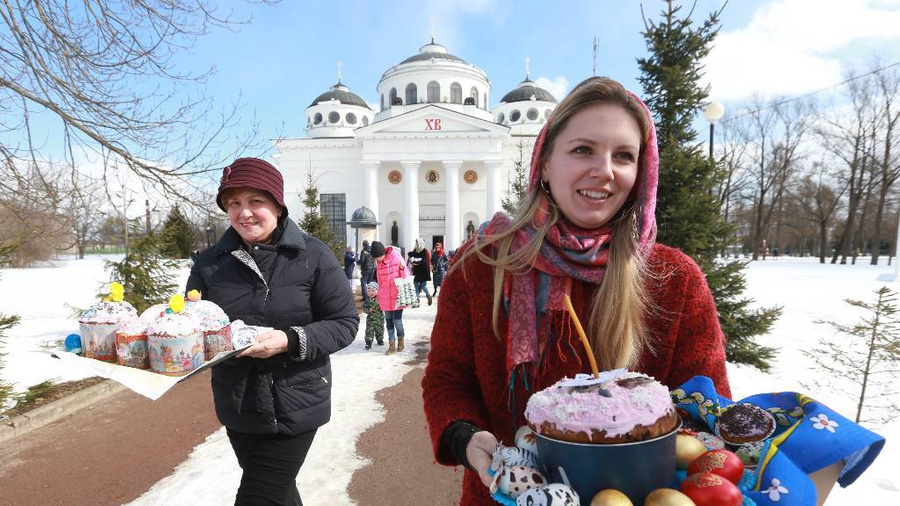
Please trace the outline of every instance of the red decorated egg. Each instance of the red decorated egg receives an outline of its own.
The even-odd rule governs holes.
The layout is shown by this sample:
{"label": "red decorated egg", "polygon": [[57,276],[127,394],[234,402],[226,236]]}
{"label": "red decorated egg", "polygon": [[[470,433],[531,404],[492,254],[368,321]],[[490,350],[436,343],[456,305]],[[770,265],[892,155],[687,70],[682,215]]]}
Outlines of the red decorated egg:
{"label": "red decorated egg", "polygon": [[686,495],[698,506],[741,506],[743,499],[742,494],[736,485],[728,480],[718,475],[706,472],[700,472],[688,476],[681,484],[680,491]]}
{"label": "red decorated egg", "polygon": [[735,454],[729,451],[722,449],[716,449],[705,452],[690,462],[687,469],[688,476],[700,472],[706,472],[718,475],[736,484],[741,480],[744,469],[744,465],[740,458]]}

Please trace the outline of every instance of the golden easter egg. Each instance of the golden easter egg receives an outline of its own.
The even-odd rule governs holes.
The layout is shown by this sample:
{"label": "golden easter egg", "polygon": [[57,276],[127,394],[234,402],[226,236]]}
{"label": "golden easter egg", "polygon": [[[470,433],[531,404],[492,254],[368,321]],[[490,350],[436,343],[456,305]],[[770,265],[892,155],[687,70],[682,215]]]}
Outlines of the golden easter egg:
{"label": "golden easter egg", "polygon": [[687,469],[688,465],[696,458],[707,451],[705,444],[693,436],[678,434],[676,437],[676,457],[678,469]]}
{"label": "golden easter egg", "polygon": [[668,488],[663,488],[652,491],[645,499],[644,506],[695,506],[695,503],[686,495],[676,490]]}
{"label": "golden easter egg", "polygon": [[597,493],[593,498],[589,506],[633,506],[633,504],[626,495],[619,491],[614,489],[606,489]]}

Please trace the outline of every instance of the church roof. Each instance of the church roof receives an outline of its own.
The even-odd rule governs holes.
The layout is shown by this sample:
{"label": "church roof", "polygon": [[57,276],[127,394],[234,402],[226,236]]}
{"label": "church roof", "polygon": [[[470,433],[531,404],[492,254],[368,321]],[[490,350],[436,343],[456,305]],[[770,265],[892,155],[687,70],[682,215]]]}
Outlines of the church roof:
{"label": "church roof", "polygon": [[314,106],[322,102],[327,102],[331,100],[337,100],[344,104],[359,106],[371,110],[368,104],[359,96],[349,91],[349,89],[339,81],[336,85],[332,86],[329,91],[320,95],[311,103],[309,107]]}
{"label": "church roof", "polygon": [[508,103],[524,101],[530,101],[533,95],[535,100],[556,103],[556,98],[549,92],[535,85],[530,79],[527,78],[516,87],[516,88],[505,95],[500,101],[502,103]]}

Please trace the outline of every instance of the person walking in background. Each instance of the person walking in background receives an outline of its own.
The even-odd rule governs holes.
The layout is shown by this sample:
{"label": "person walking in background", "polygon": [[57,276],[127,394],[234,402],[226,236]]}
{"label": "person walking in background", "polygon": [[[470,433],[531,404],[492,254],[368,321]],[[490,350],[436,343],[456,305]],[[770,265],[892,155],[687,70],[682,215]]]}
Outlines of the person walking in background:
{"label": "person walking in background", "polygon": [[414,277],[414,285],[417,298],[424,289],[426,296],[428,305],[432,305],[432,297],[428,289],[427,284],[431,279],[431,265],[430,252],[425,247],[424,239],[418,238],[415,240],[413,250],[408,253],[408,262]]}
{"label": "person walking in background", "polygon": [[383,339],[384,335],[385,317],[377,299],[378,289],[378,282],[371,282],[364,286],[364,293],[367,293],[367,298],[364,302],[363,309],[367,316],[366,320],[365,337],[365,350],[371,349],[374,340],[380,346],[384,344]]}
{"label": "person walking in background", "polygon": [[379,287],[377,298],[379,305],[384,314],[389,342],[389,347],[385,354],[390,355],[398,351],[403,351],[405,333],[402,321],[403,307],[397,306],[398,289],[394,280],[398,278],[405,278],[407,274],[406,268],[399,250],[393,246],[385,247],[383,243],[376,241],[371,244],[371,255],[376,260],[377,282]]}
{"label": "person walking in background", "polygon": [[273,328],[257,336],[257,342],[231,358],[212,367],[211,380],[216,415],[224,427],[242,472],[235,501],[237,505],[259,504],[292,506],[303,505],[295,482],[319,427],[330,421],[332,376],[329,356],[351,344],[358,330],[359,317],[340,265],[330,249],[316,238],[306,234],[290,219],[284,201],[283,176],[272,164],[256,158],[240,158],[224,169],[215,203],[227,214],[230,226],[216,244],[200,253],[189,275],[185,291],[199,290],[204,298],[219,305],[231,321],[240,319],[249,325]]}
{"label": "person walking in background", "polygon": [[431,257],[434,291],[434,296],[437,296],[440,287],[444,276],[449,265],[449,259],[443,249],[441,242],[436,242]]}
{"label": "person walking in background", "polygon": [[584,346],[565,346],[565,336],[572,336],[572,321],[563,302],[568,295],[590,341],[593,355],[601,371],[627,367],[654,377],[671,389],[698,375],[709,376],[721,396],[730,397],[725,358],[725,343],[714,300],[702,271],[692,259],[676,249],[656,243],[655,209],[659,159],[651,113],[639,99],[610,78],[592,77],[578,85],[555,108],[535,142],[527,195],[513,218],[499,212],[458,253],[443,282],[444,288],[431,336],[431,346],[422,383],[424,407],[436,462],[465,467],[461,505],[492,504],[489,490],[492,455],[499,441],[513,442],[516,428],[526,424],[524,409],[531,395],[565,377],[585,372],[588,356]]}
{"label": "person walking in background", "polygon": [[365,239],[362,244],[362,250],[359,255],[359,258],[357,262],[360,267],[360,284],[364,302],[368,300],[368,290],[364,289],[374,280],[375,272],[375,262],[370,251],[370,243]]}
{"label": "person walking in background", "polygon": [[352,248],[348,246],[345,251],[344,260],[344,271],[352,290],[352,281],[356,258]]}

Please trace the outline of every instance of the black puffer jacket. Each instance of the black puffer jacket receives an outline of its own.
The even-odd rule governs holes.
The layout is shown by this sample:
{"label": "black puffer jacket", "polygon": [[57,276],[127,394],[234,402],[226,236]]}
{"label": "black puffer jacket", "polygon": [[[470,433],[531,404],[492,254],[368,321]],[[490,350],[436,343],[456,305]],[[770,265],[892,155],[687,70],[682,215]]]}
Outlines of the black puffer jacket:
{"label": "black puffer jacket", "polygon": [[242,248],[242,242],[235,229],[229,228],[217,244],[201,253],[191,271],[185,290],[199,289],[205,298],[221,306],[232,321],[239,319],[250,325],[273,327],[300,336],[297,352],[279,354],[267,359],[232,358],[212,368],[212,385],[217,416],[222,424],[231,429],[246,433],[295,435],[321,426],[330,419],[331,372],[329,355],[349,345],[355,337],[359,320],[343,270],[330,250],[319,240],[301,232],[295,223],[285,217],[280,221],[274,245],[254,245],[250,253]]}

